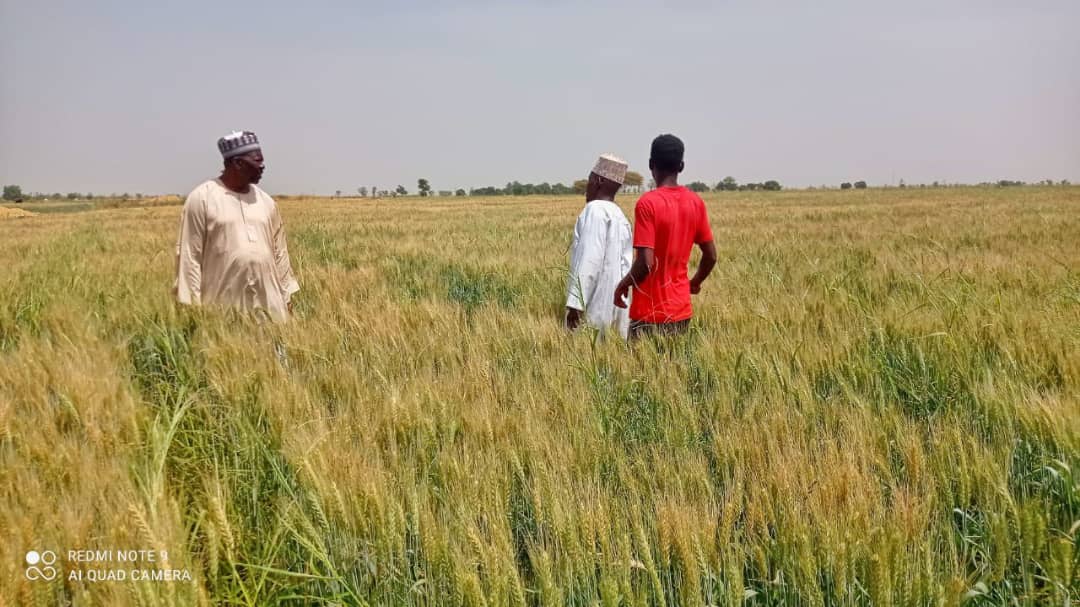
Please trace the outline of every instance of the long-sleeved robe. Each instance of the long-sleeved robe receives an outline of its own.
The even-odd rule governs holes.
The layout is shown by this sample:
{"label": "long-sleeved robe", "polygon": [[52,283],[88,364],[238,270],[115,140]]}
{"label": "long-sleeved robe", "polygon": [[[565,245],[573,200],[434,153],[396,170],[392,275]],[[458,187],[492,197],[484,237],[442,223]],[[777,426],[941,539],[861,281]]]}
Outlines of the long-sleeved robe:
{"label": "long-sleeved robe", "polygon": [[177,249],[177,264],[176,295],[179,303],[197,305],[216,304],[250,310],[265,310],[273,320],[283,321],[288,319],[288,304],[293,293],[299,291],[299,286],[293,275],[283,225],[274,200],[257,186],[251,185],[248,193],[232,192],[218,179],[205,182],[196,187],[187,198],[182,211]]}
{"label": "long-sleeved robe", "polygon": [[618,283],[629,271],[632,263],[632,234],[631,225],[620,208],[611,201],[595,200],[587,203],[578,218],[575,226],[571,254],[566,306],[583,312],[587,323],[598,328],[614,327],[624,338],[627,334],[629,322],[628,309],[613,306],[614,293]]}

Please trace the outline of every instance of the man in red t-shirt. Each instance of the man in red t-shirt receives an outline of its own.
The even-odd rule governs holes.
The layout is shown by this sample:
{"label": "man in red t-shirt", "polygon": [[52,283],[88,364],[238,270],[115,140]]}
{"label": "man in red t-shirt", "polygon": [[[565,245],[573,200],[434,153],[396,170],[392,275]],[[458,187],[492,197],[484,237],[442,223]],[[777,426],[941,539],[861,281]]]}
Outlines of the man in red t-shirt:
{"label": "man in red t-shirt", "polygon": [[[683,169],[684,144],[675,135],[663,134],[654,139],[651,148],[649,167],[657,187],[641,196],[636,204],[633,239],[636,256],[632,267],[616,288],[614,305],[625,308],[630,287],[634,289],[629,311],[631,340],[647,333],[672,334],[685,332],[692,316],[691,295],[699,293],[702,284],[712,270],[718,258],[704,202],[696,193],[678,184],[678,175]],[[694,243],[700,247],[703,256],[693,278],[688,279],[687,270],[690,256]]]}

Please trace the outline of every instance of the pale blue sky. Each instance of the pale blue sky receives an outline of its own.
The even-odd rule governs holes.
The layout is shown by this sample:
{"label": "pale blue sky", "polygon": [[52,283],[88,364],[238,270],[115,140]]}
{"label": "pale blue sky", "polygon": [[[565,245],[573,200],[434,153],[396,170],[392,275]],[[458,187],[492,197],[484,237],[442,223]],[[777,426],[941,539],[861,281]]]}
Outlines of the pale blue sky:
{"label": "pale blue sky", "polygon": [[330,193],[365,186],[416,188],[416,178],[427,177],[436,189],[505,184],[508,180],[569,182],[586,174],[597,153],[615,152],[646,174],[649,142],[659,132],[674,132],[687,142],[685,181],[735,176],[740,182],[774,178],[794,187],[863,179],[871,183],[1080,178],[1080,1],[839,2],[468,2],[179,2],[0,0],[0,183],[19,183],[26,191],[179,192],[218,172],[216,138],[233,129],[254,129],[262,138],[269,167],[263,185],[273,193]]}

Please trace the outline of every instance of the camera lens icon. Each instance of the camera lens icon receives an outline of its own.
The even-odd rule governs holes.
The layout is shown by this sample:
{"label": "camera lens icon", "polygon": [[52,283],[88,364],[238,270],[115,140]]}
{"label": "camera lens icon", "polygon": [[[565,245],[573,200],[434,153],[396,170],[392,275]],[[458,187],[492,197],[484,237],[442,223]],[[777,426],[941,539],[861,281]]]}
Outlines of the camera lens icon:
{"label": "camera lens icon", "polygon": [[58,574],[57,568],[53,566],[56,562],[57,558],[55,553],[47,550],[40,553],[36,551],[32,550],[25,554],[25,561],[27,566],[25,574],[28,580],[34,581],[39,580],[50,581],[56,578]]}

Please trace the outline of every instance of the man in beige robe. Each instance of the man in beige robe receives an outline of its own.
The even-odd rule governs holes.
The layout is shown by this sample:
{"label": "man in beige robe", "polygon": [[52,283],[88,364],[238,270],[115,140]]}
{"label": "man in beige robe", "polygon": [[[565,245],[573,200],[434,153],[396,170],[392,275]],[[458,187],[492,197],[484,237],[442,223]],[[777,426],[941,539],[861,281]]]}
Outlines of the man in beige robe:
{"label": "man in beige robe", "polygon": [[217,141],[224,160],[224,169],[220,177],[200,184],[188,196],[183,207],[177,249],[176,297],[179,303],[193,305],[222,305],[250,311],[261,311],[276,321],[287,321],[292,309],[291,296],[300,289],[291,269],[284,228],[275,201],[256,185],[260,180],[265,166],[260,144],[254,132],[233,132]]}

